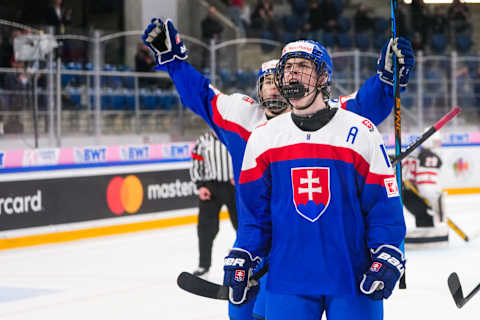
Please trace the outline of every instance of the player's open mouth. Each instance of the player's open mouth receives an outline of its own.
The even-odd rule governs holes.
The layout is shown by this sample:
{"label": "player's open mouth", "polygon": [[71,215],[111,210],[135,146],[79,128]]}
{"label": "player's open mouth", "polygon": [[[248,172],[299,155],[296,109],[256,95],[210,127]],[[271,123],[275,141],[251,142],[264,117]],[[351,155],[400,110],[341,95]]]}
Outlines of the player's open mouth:
{"label": "player's open mouth", "polygon": [[308,91],[308,87],[307,89],[303,84],[296,80],[295,80],[288,82],[288,85],[284,86],[282,89],[283,92],[285,97],[292,100],[295,100],[303,98]]}

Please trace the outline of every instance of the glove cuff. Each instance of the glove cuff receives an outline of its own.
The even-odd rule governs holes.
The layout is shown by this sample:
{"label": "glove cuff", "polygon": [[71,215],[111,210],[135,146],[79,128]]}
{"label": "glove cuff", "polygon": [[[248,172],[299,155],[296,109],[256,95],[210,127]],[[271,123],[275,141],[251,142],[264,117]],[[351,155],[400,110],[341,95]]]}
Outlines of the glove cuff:
{"label": "glove cuff", "polygon": [[234,247],[230,250],[229,255],[232,255],[232,253],[237,254],[240,256],[245,256],[243,255],[247,254],[250,262],[255,262],[257,265],[263,260],[258,256],[253,257],[253,256],[249,251],[242,248]]}

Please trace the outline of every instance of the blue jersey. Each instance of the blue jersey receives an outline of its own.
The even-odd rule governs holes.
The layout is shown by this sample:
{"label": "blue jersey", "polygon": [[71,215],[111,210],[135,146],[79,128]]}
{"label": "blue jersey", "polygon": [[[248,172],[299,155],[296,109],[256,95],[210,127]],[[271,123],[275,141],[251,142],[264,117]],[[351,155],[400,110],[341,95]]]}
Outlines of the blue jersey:
{"label": "blue jersey", "polygon": [[[253,129],[259,124],[267,120],[262,107],[252,98],[241,94],[234,94],[230,95],[224,94],[212,87],[209,80],[202,75],[184,60],[175,60],[165,65],[159,66],[158,69],[167,71],[175,85],[183,104],[205,120],[209,126],[213,129],[219,138],[226,146],[232,157],[234,176],[237,184],[240,174],[241,166],[247,141]],[[330,104],[335,107],[343,108],[361,115],[369,119],[375,124],[382,122],[390,113],[393,107],[393,101],[392,87],[379,80],[378,75],[374,75],[365,82],[359,91],[349,96],[342,96],[337,100],[332,100]]]}
{"label": "blue jersey", "polygon": [[238,189],[240,197],[238,205],[239,223],[236,246],[249,251],[254,256],[269,256],[268,292],[311,296],[330,295],[360,294],[358,287],[362,276],[371,262],[368,250],[387,243],[398,248],[405,235],[405,224],[396,180],[381,137],[374,125],[367,119],[340,108],[330,121],[317,131],[309,132],[303,131],[296,126],[289,113],[281,115],[258,127],[252,134],[247,145]]}

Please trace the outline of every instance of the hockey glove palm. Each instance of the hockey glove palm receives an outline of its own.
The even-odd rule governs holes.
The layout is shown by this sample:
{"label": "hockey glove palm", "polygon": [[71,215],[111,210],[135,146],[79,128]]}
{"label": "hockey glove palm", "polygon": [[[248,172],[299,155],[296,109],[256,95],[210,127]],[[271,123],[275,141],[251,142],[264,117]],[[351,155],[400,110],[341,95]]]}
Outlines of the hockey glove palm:
{"label": "hockey glove palm", "polygon": [[251,279],[254,270],[262,260],[258,257],[252,258],[252,255],[248,251],[238,248],[233,248],[225,259],[224,262],[224,279],[223,284],[229,287],[229,299],[231,303],[238,305],[246,302],[257,294],[259,289],[258,281]]}
{"label": "hockey glove palm", "polygon": [[404,38],[401,37],[393,39],[391,38],[384,46],[380,57],[377,62],[377,73],[379,74],[380,80],[392,86],[394,81],[394,73],[393,69],[394,61],[394,52],[398,62],[397,66],[399,69],[399,83],[400,87],[406,87],[408,83],[411,70],[413,69],[415,62],[413,49],[410,41]]}
{"label": "hockey glove palm", "polygon": [[363,276],[360,286],[361,292],[374,300],[387,299],[391,294],[397,282],[404,272],[405,264],[405,260],[402,252],[396,247],[389,245],[383,245],[372,251],[372,262],[371,266]]}
{"label": "hockey glove palm", "polygon": [[185,60],[188,56],[186,47],[181,40],[180,37],[171,20],[167,19],[165,23],[160,19],[154,18],[144,31],[142,38],[145,45],[151,49],[155,56],[157,64],[160,65],[170,62],[177,58],[178,59]]}

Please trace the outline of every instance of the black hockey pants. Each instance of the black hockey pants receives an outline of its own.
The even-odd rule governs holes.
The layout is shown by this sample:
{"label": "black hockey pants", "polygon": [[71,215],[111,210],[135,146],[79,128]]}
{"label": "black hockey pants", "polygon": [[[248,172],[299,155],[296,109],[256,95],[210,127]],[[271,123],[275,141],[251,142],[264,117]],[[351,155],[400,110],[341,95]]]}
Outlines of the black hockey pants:
{"label": "black hockey pants", "polygon": [[211,265],[211,259],[213,242],[219,230],[219,215],[222,205],[226,205],[228,209],[232,225],[236,230],[238,226],[237,212],[235,200],[235,188],[230,182],[208,182],[205,186],[211,191],[211,199],[203,201],[199,199],[199,211],[197,231],[199,242],[199,266],[205,268],[209,269]]}

